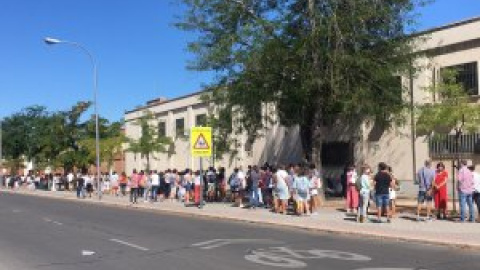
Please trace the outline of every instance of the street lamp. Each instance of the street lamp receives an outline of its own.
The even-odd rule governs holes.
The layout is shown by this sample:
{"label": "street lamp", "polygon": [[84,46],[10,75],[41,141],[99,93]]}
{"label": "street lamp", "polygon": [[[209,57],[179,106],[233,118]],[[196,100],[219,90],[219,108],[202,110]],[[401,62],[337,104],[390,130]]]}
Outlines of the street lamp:
{"label": "street lamp", "polygon": [[4,179],[3,180],[4,176],[3,171],[4,170],[3,165],[3,148],[2,139],[3,132],[2,127],[3,119],[0,118],[0,187],[3,187]]}
{"label": "street lamp", "polygon": [[97,181],[97,189],[99,201],[101,199],[100,168],[100,156],[99,135],[98,106],[97,97],[98,93],[97,84],[97,67],[96,62],[92,54],[82,45],[76,42],[72,42],[49,37],[45,37],[44,41],[47,45],[66,44],[74,46],[82,50],[89,58],[93,68],[93,83],[94,99],[93,104],[94,102],[95,125],[95,129],[96,141],[95,139],[96,147],[96,159]]}

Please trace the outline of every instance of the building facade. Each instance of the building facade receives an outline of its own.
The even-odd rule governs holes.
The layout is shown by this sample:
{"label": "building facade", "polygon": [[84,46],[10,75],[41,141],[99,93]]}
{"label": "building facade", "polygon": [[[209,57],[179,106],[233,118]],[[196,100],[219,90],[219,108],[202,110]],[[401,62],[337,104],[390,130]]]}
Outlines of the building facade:
{"label": "building facade", "polygon": [[[403,126],[386,131],[368,122],[363,123],[359,131],[338,124],[326,134],[322,149],[322,165],[325,177],[337,177],[347,162],[362,163],[374,165],[381,161],[391,164],[398,179],[412,180],[415,172],[428,157],[444,161],[451,159],[452,150],[447,146],[448,142],[441,144],[430,141],[428,137],[415,132],[414,119]],[[439,80],[441,69],[454,66],[459,72],[458,78],[474,98],[479,97],[478,76],[478,63],[480,59],[480,17],[479,17],[424,31],[412,37],[418,51],[426,54],[418,59],[416,64],[422,66],[422,70],[413,76],[402,77],[402,83],[405,89],[405,98],[414,104],[436,101],[434,97],[424,89]],[[202,124],[209,111],[209,105],[201,100],[202,92],[199,92],[170,100],[160,99],[148,102],[145,106],[126,112],[125,116],[126,128],[126,135],[131,138],[139,138],[141,131],[135,121],[147,110],[155,115],[152,125],[158,126],[158,133],[174,138],[175,154],[157,154],[151,162],[151,169],[163,170],[170,168],[182,169],[187,168],[198,169],[198,161],[190,156],[189,149],[188,131],[190,127]],[[266,162],[272,164],[301,162],[304,157],[298,127],[284,127],[277,124],[269,126],[265,131],[263,136],[250,145],[246,142],[246,135],[235,135],[235,143],[239,153],[233,157],[226,156],[216,161],[206,160],[203,166],[222,166],[228,169],[255,164],[260,165]],[[146,160],[127,152],[125,158],[127,172],[137,169],[144,169]],[[472,147],[465,147],[464,151],[469,159],[476,159],[475,148],[479,136],[470,133],[463,141]]]}

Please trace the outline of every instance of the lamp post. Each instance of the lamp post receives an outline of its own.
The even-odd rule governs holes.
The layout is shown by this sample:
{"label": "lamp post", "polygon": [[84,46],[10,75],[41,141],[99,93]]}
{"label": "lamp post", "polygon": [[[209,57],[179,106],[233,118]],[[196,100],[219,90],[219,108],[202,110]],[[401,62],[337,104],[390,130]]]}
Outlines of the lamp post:
{"label": "lamp post", "polygon": [[93,80],[94,102],[93,100],[94,105],[95,123],[95,131],[96,139],[95,137],[96,151],[96,160],[97,182],[97,186],[98,198],[100,201],[102,194],[101,195],[100,170],[100,155],[99,136],[98,105],[97,98],[98,94],[97,83],[97,67],[96,62],[92,54],[82,45],[76,42],[61,40],[49,37],[45,37],[44,42],[48,45],[65,44],[74,46],[82,50],[89,58],[93,68]]}

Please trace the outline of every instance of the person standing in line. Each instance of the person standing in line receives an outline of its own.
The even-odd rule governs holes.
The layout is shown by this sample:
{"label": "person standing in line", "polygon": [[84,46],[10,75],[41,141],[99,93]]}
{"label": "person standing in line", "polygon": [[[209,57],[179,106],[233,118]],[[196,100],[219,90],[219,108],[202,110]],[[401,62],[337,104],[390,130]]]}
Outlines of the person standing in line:
{"label": "person standing in line", "polygon": [[389,207],[389,189],[392,183],[392,179],[388,170],[388,166],[384,162],[380,162],[378,166],[378,172],[375,176],[374,179],[375,193],[377,209],[377,222],[381,223],[382,212],[385,212],[387,217],[387,222],[390,223],[391,221],[391,213]]}
{"label": "person standing in line", "polygon": [[138,174],[136,169],[134,169],[132,174],[130,178],[130,203],[135,204],[137,203],[137,199],[138,193],[139,183],[141,176],[142,175]]}
{"label": "person standing in line", "polygon": [[431,168],[431,164],[432,164],[431,160],[426,160],[423,167],[417,172],[417,181],[419,186],[417,210],[417,216],[416,220],[421,222],[421,212],[424,204],[426,204],[426,208],[427,212],[425,221],[431,221],[431,211],[433,198],[432,194],[433,190],[432,188],[432,184],[435,178],[435,171]]}
{"label": "person standing in line", "polygon": [[364,223],[366,219],[367,221],[368,219],[368,212],[367,208],[369,203],[370,197],[370,192],[371,188],[370,184],[371,178],[371,170],[369,166],[365,164],[362,168],[362,174],[359,181],[360,181],[359,190],[359,206],[357,216],[357,222]]}
{"label": "person standing in line", "polygon": [[480,174],[476,172],[475,171],[473,175],[474,185],[474,189],[473,198],[477,207],[478,214],[477,221],[478,222],[480,222]]}
{"label": "person standing in line", "polygon": [[388,171],[392,179],[392,181],[391,185],[389,189],[389,198],[391,214],[392,218],[396,215],[396,205],[397,193],[396,195],[397,187],[397,180],[393,173],[392,167],[390,166],[388,166]]}
{"label": "person standing in line", "polygon": [[191,198],[190,193],[191,195],[192,187],[192,174],[190,169],[186,169],[185,172],[183,181],[183,185],[185,190],[184,201],[184,205],[187,206],[189,205]]}
{"label": "person standing in line", "polygon": [[434,200],[435,208],[437,211],[437,219],[447,219],[447,212],[448,198],[447,187],[448,173],[445,169],[445,165],[441,162],[439,162],[436,167],[437,169],[433,186],[434,194]]}
{"label": "person standing in line", "polygon": [[319,214],[317,212],[320,206],[320,198],[319,191],[321,187],[321,180],[318,176],[315,170],[310,167],[308,175],[310,181],[310,185],[311,189],[310,192],[311,196],[310,203],[310,212],[313,214],[311,215],[315,215]]}
{"label": "person standing in line", "polygon": [[157,202],[158,198],[158,192],[160,185],[160,177],[156,169],[151,174],[151,201],[153,202]]}
{"label": "person standing in line", "polygon": [[230,186],[231,200],[232,204],[233,202],[233,206],[240,206],[241,202],[241,200],[239,200],[240,194],[239,195],[241,183],[237,176],[238,174],[239,169],[238,168],[234,168],[234,169],[228,180],[228,185]]}
{"label": "person standing in line", "polygon": [[216,194],[217,190],[216,189],[217,178],[216,171],[213,167],[209,167],[205,175],[206,179],[205,183],[207,184],[207,201],[210,202],[214,202],[216,198],[217,195]]}
{"label": "person standing in line", "polygon": [[119,193],[118,194],[119,186],[119,177],[115,171],[114,171],[111,176],[110,178],[111,182],[112,191],[115,197],[118,197]]}
{"label": "person standing in line", "polygon": [[245,173],[244,174],[243,170],[241,166],[238,170],[237,174],[236,172],[236,177],[239,184],[239,194],[238,199],[237,199],[239,204],[237,205],[241,208],[243,208],[244,207],[243,202],[246,192],[247,186],[247,181]]}
{"label": "person standing in line", "polygon": [[93,197],[92,196],[93,191],[93,176],[91,174],[83,176],[85,177],[86,190],[89,198]]}
{"label": "person standing in line", "polygon": [[127,176],[125,172],[122,172],[119,178],[119,182],[121,193],[123,197],[126,196],[126,188],[128,184],[128,180]]}
{"label": "person standing in line", "polygon": [[469,211],[469,221],[474,223],[475,218],[473,206],[474,179],[473,171],[474,167],[467,168],[467,160],[463,160],[461,163],[461,167],[458,173],[458,187],[460,203],[460,221],[465,223],[466,215],[466,205],[468,205]]}
{"label": "person standing in line", "polygon": [[70,171],[67,175],[67,183],[66,190],[71,191],[72,187],[73,187],[72,182],[73,184],[74,177],[73,173]]}
{"label": "person standing in line", "polygon": [[186,171],[181,172],[180,170],[178,173],[179,178],[178,185],[178,192],[177,190],[178,198],[178,202],[185,202],[185,195],[186,191],[185,186],[185,177]]}
{"label": "person standing in line", "polygon": [[138,198],[142,198],[145,190],[146,180],[145,172],[142,169],[138,175],[138,179],[139,177],[137,192],[138,194]]}
{"label": "person standing in line", "polygon": [[294,176],[293,188],[295,196],[294,198],[296,203],[296,211],[299,216],[306,214],[308,216],[309,212],[310,188],[311,190],[310,182],[307,177],[306,170],[302,167],[297,168],[295,178]]}
{"label": "person standing in line", "polygon": [[76,184],[77,198],[81,198],[84,199],[85,197],[85,181],[84,177],[80,174],[79,173],[76,179]]}
{"label": "person standing in line", "polygon": [[288,201],[290,197],[289,187],[288,186],[287,182],[290,176],[283,165],[281,165],[278,169],[275,174],[275,187],[274,187],[277,199],[278,199],[278,211],[276,212],[283,214],[287,214],[288,206]]}
{"label": "person standing in line", "polygon": [[201,179],[200,172],[198,169],[195,173],[194,182],[194,199],[195,205],[200,206],[201,202],[200,199],[202,190],[201,189]]}
{"label": "person standing in line", "polygon": [[259,206],[259,188],[260,176],[259,171],[257,166],[256,165],[251,168],[250,173],[250,182],[251,180],[250,189],[250,208],[255,209]]}
{"label": "person standing in line", "polygon": [[169,179],[168,181],[170,185],[170,189],[169,198],[172,203],[175,199],[177,194],[177,187],[178,177],[177,170],[175,169],[173,169],[169,175]]}
{"label": "person standing in line", "polygon": [[152,196],[149,196],[152,188],[152,171],[146,171],[145,175],[144,176],[144,189],[143,198],[145,203],[149,201],[149,198]]}
{"label": "person standing in line", "polygon": [[217,192],[218,196],[217,201],[223,202],[227,201],[226,200],[227,182],[225,169],[224,167],[220,167],[218,171],[217,180],[218,186],[218,190]]}
{"label": "person standing in line", "polygon": [[359,195],[355,185],[357,178],[357,174],[355,168],[355,166],[351,165],[348,169],[346,175],[346,179],[347,183],[346,188],[346,211],[352,213],[357,212]]}

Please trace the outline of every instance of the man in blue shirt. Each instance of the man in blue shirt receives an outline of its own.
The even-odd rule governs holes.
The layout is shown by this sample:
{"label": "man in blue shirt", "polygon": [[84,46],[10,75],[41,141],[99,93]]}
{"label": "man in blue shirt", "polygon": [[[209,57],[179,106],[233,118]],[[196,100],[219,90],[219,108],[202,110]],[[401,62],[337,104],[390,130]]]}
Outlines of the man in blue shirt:
{"label": "man in blue shirt", "polygon": [[418,197],[417,214],[417,221],[421,221],[420,215],[424,204],[426,204],[427,215],[426,218],[427,221],[431,221],[431,211],[433,198],[432,193],[433,192],[432,188],[432,184],[434,180],[435,176],[435,170],[431,168],[431,164],[432,164],[431,160],[426,160],[423,167],[417,172],[417,180],[419,187]]}

